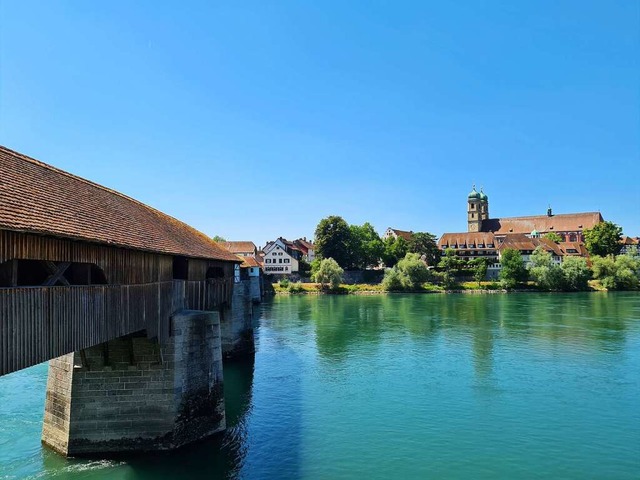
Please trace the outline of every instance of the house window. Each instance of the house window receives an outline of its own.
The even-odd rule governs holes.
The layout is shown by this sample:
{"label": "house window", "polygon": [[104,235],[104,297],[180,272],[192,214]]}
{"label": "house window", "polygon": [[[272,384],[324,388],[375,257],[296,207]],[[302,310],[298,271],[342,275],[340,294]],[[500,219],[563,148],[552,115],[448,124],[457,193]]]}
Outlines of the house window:
{"label": "house window", "polygon": [[279,262],[280,263],[282,263],[282,259],[280,257]]}
{"label": "house window", "polygon": [[284,261],[284,263],[289,263],[289,259],[287,258],[285,258]]}

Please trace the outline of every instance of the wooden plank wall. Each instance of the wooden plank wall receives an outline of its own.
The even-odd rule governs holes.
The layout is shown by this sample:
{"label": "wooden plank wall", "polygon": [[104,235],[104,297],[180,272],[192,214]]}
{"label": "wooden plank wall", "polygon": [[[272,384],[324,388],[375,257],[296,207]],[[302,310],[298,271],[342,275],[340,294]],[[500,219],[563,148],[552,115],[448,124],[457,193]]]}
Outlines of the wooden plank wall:
{"label": "wooden plank wall", "polygon": [[[173,279],[173,257],[169,255],[158,254],[83,242],[9,231],[0,231],[0,263],[13,259],[43,260],[93,263],[99,266],[104,272],[109,284],[140,284],[156,282],[169,281]],[[204,274],[200,279],[205,279]]]}
{"label": "wooden plank wall", "polygon": [[163,328],[173,312],[172,297],[173,281],[152,284],[115,286],[104,285],[98,286],[0,288],[0,375],[28,367],[65,354],[102,343],[109,340],[146,329],[152,334]]}

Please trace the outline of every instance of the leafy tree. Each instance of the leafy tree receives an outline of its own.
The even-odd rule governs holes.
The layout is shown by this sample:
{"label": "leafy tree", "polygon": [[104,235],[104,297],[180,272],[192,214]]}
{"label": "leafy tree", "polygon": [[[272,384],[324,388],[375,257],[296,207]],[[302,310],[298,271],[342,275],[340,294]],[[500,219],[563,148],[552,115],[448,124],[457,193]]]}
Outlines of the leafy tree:
{"label": "leafy tree", "polygon": [[529,270],[530,275],[538,286],[550,290],[562,290],[564,287],[564,277],[562,269],[553,263],[552,255],[541,247],[539,245],[531,255],[531,266]]}
{"label": "leafy tree", "polygon": [[621,227],[612,222],[605,221],[596,225],[592,228],[583,230],[586,247],[590,254],[602,256],[611,255],[617,255],[620,251],[623,245],[620,243],[622,231]]}
{"label": "leafy tree", "polygon": [[470,261],[469,263],[472,267],[474,279],[475,279],[479,286],[482,281],[486,278],[488,267],[491,262],[489,259],[480,257],[481,258],[476,258]]}
{"label": "leafy tree", "polygon": [[423,256],[428,265],[432,266],[436,266],[440,259],[440,252],[438,248],[436,235],[426,232],[417,232],[412,234],[411,238],[408,243],[408,252],[417,253],[421,256]]}
{"label": "leafy tree", "polygon": [[408,252],[408,243],[404,238],[400,237],[395,238],[391,237],[384,240],[384,250],[382,258],[385,266],[392,267],[396,265],[398,261],[405,257]]}
{"label": "leafy tree", "polygon": [[458,258],[455,250],[451,248],[447,248],[445,252],[445,256],[443,256],[438,264],[438,268],[444,271],[444,273],[453,276],[459,274],[464,267],[465,263],[463,259]]}
{"label": "leafy tree", "polygon": [[420,287],[422,284],[430,279],[430,273],[421,257],[418,253],[407,253],[405,257],[401,260],[392,268],[386,270],[383,282],[383,287],[388,290],[398,290],[402,289],[409,290],[414,290]]}
{"label": "leafy tree", "polygon": [[351,267],[363,269],[378,266],[381,258],[384,252],[384,245],[380,237],[370,223],[366,222],[362,226],[354,225],[350,225],[349,255],[351,260]]}
{"label": "leafy tree", "polygon": [[221,242],[226,242],[226,239],[221,236],[217,235],[216,234],[213,238],[213,241],[220,243]]}
{"label": "leafy tree", "polygon": [[298,266],[298,270],[301,276],[306,276],[310,275],[311,271],[311,264],[304,260],[300,260]]}
{"label": "leafy tree", "polygon": [[564,288],[567,290],[572,290],[577,291],[588,290],[588,281],[591,275],[591,273],[587,265],[586,259],[581,257],[573,257],[566,257],[561,265],[561,269],[564,277]]}
{"label": "leafy tree", "polygon": [[555,232],[549,232],[542,237],[549,240],[550,240],[556,243],[563,242],[563,238],[558,234]]}
{"label": "leafy tree", "polygon": [[517,283],[526,281],[527,277],[527,270],[523,258],[518,250],[506,248],[501,252],[501,260],[502,268],[500,274],[500,279],[506,288],[513,288]]}
{"label": "leafy tree", "polygon": [[404,289],[402,277],[399,271],[395,267],[386,269],[382,283],[383,289],[387,291],[399,291]]}
{"label": "leafy tree", "polygon": [[349,266],[351,262],[349,248],[351,241],[351,232],[348,224],[342,217],[333,215],[323,219],[319,223],[315,231],[315,242],[317,254],[324,259],[332,258],[340,265]]}
{"label": "leafy tree", "polygon": [[330,284],[331,288],[335,289],[340,285],[344,271],[333,258],[325,258],[320,261],[318,270],[314,275],[314,279],[318,284],[319,282],[324,289],[326,284]]}
{"label": "leafy tree", "polygon": [[403,285],[409,289],[414,289],[418,287],[429,279],[429,272],[425,263],[421,259],[419,253],[407,253],[405,257],[397,263],[396,268],[401,274],[403,278]]}
{"label": "leafy tree", "polygon": [[608,289],[637,289],[640,283],[640,260],[630,255],[620,255],[616,257],[611,255],[604,257],[596,256],[592,257],[592,268],[594,277],[600,280],[602,285]]}

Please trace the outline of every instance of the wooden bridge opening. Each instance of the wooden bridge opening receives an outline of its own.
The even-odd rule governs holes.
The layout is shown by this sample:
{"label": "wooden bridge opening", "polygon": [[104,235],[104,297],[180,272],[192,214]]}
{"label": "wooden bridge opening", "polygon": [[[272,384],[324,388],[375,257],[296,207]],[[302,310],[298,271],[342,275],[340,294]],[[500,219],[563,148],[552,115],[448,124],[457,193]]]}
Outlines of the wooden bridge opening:
{"label": "wooden bridge opening", "polygon": [[107,281],[105,274],[101,268],[94,263],[74,262],[56,262],[44,260],[13,259],[0,263],[0,287],[48,286],[106,285]]}
{"label": "wooden bridge opening", "polygon": [[173,256],[173,280],[188,280],[189,276],[189,262],[186,257],[178,256]]}

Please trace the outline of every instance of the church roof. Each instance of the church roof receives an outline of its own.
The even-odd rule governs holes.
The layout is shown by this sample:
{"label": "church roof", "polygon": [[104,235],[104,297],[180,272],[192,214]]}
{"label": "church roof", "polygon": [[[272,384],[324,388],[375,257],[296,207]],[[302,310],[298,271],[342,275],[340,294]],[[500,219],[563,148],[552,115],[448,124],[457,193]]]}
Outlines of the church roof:
{"label": "church roof", "polygon": [[0,229],[54,236],[158,253],[200,258],[238,262],[237,257],[197,230],[178,220],[127,196],[11,150],[0,145]]}
{"label": "church roof", "polygon": [[536,230],[541,233],[554,232],[577,231],[592,228],[597,224],[603,221],[602,215],[598,212],[586,212],[584,213],[560,214],[551,216],[545,215],[521,217],[514,217],[487,219],[482,221],[482,231],[487,232],[492,232],[500,235],[516,233],[524,233],[528,234],[534,230]]}

